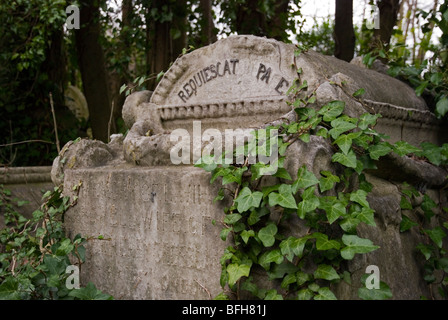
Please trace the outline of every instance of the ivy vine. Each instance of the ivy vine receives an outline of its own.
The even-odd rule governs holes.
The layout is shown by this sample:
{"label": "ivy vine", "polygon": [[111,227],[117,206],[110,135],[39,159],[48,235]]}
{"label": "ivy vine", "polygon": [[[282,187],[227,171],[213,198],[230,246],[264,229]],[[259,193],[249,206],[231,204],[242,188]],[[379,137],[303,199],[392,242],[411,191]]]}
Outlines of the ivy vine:
{"label": "ivy vine", "polygon": [[[448,157],[448,144],[440,147],[425,142],[420,149],[404,141],[389,144],[387,136],[374,130],[378,118],[382,115],[366,113],[355,119],[344,114],[345,101],[332,101],[320,108],[315,105],[316,98],[314,92],[306,94],[307,82],[297,79],[287,93],[295,98],[288,102],[296,111],[296,121],[270,126],[265,129],[278,131],[275,141],[267,135],[254,131],[255,143],[247,144],[233,153],[235,159],[243,154],[245,160],[243,164],[225,164],[224,155],[204,156],[194,165],[211,173],[211,184],[220,177],[222,186],[215,201],[232,198],[230,207],[226,208],[222,223],[221,239],[231,241],[220,260],[222,268],[220,282],[224,291],[215,299],[241,298],[244,291],[259,299],[335,299],[334,284],[343,281],[350,283],[351,276],[344,266],[358,254],[366,254],[380,248],[369,239],[359,237],[356,227],[360,224],[375,226],[375,211],[370,207],[367,197],[373,186],[366,180],[365,171],[376,169],[375,161],[391,152],[404,156],[409,155],[423,157],[437,165],[445,164]],[[321,171],[319,178],[305,164],[298,169],[297,178],[293,179],[283,166],[288,147],[298,139],[308,143],[314,135],[330,141],[334,149],[331,161],[341,168],[337,172]],[[431,266],[427,270],[440,269],[448,271],[446,254],[442,247],[442,239],[446,235],[441,226],[431,230],[421,229],[437,245],[430,248],[425,244],[418,246]],[[358,289],[358,296],[362,299],[388,299],[393,296],[388,284],[381,281],[379,289],[366,289],[364,275],[364,286]],[[247,159],[255,154],[269,154],[270,146],[276,144],[279,155],[278,169],[274,174],[267,163],[259,162],[252,164]],[[303,236],[286,233],[283,226],[288,224],[294,215],[305,222],[308,229]],[[263,273],[272,283],[264,288],[256,278]],[[404,215],[401,232],[413,225]],[[428,210],[434,204],[425,198],[424,207]],[[352,94],[354,98],[363,94],[364,90],[360,89]],[[271,176],[278,178],[276,184],[269,183]],[[433,280],[429,275],[425,280]],[[448,228],[447,222],[442,227]]]}

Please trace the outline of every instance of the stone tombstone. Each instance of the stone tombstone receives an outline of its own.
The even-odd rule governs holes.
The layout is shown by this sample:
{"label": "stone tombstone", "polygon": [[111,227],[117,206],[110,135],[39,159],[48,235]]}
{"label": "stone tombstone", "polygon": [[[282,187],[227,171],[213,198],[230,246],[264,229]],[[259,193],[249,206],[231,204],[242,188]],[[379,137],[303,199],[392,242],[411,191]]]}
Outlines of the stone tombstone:
{"label": "stone tombstone", "polygon": [[[69,142],[54,161],[52,175],[54,184],[63,184],[65,195],[77,195],[72,186],[82,183],[77,204],[65,214],[65,226],[71,237],[79,233],[88,238],[86,263],[81,267],[81,283],[94,282],[98,288],[111,294],[117,299],[210,299],[222,291],[219,282],[221,270],[220,257],[228,244],[220,239],[224,208],[231,201],[213,202],[220,183],[210,184],[210,174],[192,166],[207,143],[202,137],[209,129],[219,133],[231,129],[238,133],[295,118],[295,114],[288,102],[287,91],[297,77],[297,70],[301,69],[301,80],[307,79],[307,92],[316,94],[316,108],[334,100],[346,101],[346,114],[355,117],[367,112],[383,114],[375,129],[389,135],[392,141],[404,140],[417,145],[424,141],[439,143],[445,141],[441,125],[422,100],[405,84],[384,74],[310,51],[295,56],[295,46],[270,39],[241,35],[227,38],[179,57],[164,75],[154,92],[142,91],[129,95],[123,107],[123,118],[130,129],[126,136],[113,135],[109,144],[93,140]],[[379,171],[367,176],[374,188],[369,200],[376,211],[377,227],[360,226],[359,235],[372,239],[381,249],[348,262],[348,269],[353,272],[375,264],[381,269],[381,281],[387,281],[397,299],[417,299],[428,292],[421,276],[422,265],[416,261],[414,247],[423,237],[417,233],[400,234],[400,193],[395,183],[405,181],[425,185],[431,193],[446,182],[446,172],[427,163],[419,162],[407,157],[388,156],[378,163]],[[289,148],[285,166],[293,177],[297,175],[297,169],[304,164],[319,177],[321,170],[333,170],[331,145],[321,137],[313,137],[308,144],[298,140]],[[173,163],[172,151],[179,141],[171,136],[177,129],[191,136],[189,154],[179,163]],[[335,290],[339,299],[356,298],[356,290],[341,283]],[[307,230],[297,217],[284,227],[291,233],[299,236]],[[362,99],[352,99],[352,93],[361,88],[366,89]]]}

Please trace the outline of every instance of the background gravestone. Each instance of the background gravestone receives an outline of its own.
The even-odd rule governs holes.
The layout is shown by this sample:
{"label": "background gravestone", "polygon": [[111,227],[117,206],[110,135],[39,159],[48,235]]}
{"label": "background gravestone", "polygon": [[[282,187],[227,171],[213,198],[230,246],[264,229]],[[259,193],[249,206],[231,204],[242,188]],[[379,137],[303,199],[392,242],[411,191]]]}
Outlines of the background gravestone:
{"label": "background gravestone", "polygon": [[[367,112],[383,114],[376,129],[391,136],[391,141],[404,140],[416,144],[425,141],[440,143],[445,138],[440,124],[421,99],[405,84],[386,75],[310,51],[294,56],[295,47],[274,40],[250,36],[232,36],[178,58],[164,76],[154,92],[138,92],[128,97],[123,108],[123,117],[130,130],[126,136],[115,135],[109,144],[86,140],[67,144],[53,163],[52,178],[56,184],[63,183],[66,195],[73,195],[72,187],[82,181],[78,203],[66,213],[65,227],[70,234],[96,237],[102,235],[103,240],[91,239],[87,246],[87,259],[81,270],[81,282],[93,281],[99,288],[118,298],[139,299],[205,299],[216,296],[220,292],[219,277],[221,270],[219,259],[227,244],[219,238],[225,203],[212,203],[219,186],[209,184],[210,175],[192,166],[192,161],[202,149],[192,143],[190,165],[172,165],[170,152],[177,142],[169,138],[174,129],[182,129],[194,134],[193,121],[201,121],[200,134],[211,127],[219,130],[260,127],[267,123],[295,118],[295,114],[287,100],[286,92],[297,76],[297,69],[302,68],[301,78],[307,80],[309,92],[316,92],[316,108],[334,100],[346,101],[346,114],[355,117]],[[409,158],[390,157],[379,163],[381,170],[367,178],[375,186],[369,200],[376,211],[377,228],[365,227],[358,234],[371,239],[382,249],[353,260],[347,267],[352,272],[372,264],[380,266],[382,279],[390,285],[396,299],[413,299],[427,293],[427,285],[419,280],[409,283],[410,279],[421,279],[421,265],[416,261],[413,249],[422,236],[414,233],[400,234],[400,192],[395,184],[411,177],[415,183],[425,183],[429,188],[436,188],[445,183],[446,172],[427,164],[419,163]],[[285,166],[292,176],[296,176],[298,168],[304,164],[319,177],[321,170],[332,170],[332,147],[322,138],[314,138],[307,144],[298,140],[289,149]],[[356,290],[342,284],[335,289],[340,299],[356,297]],[[290,232],[298,236],[305,231],[300,221],[294,218],[288,226]],[[353,100],[352,93],[361,88],[366,89],[362,100]]]}

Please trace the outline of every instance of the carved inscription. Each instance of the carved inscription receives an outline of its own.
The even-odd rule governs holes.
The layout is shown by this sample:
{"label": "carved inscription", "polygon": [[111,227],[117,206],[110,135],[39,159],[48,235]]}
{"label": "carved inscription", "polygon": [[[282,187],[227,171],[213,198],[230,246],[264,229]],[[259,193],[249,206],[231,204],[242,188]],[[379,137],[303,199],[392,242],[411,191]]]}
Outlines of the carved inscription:
{"label": "carved inscription", "polygon": [[[272,70],[271,67],[268,67],[262,63],[260,63],[259,66],[256,76],[257,80],[263,81],[267,84],[269,84],[269,82]],[[284,94],[284,91],[279,90],[283,88],[283,87],[288,88],[289,84],[289,82],[283,77],[281,77],[280,81],[276,84],[275,89],[276,92],[280,94]]]}
{"label": "carved inscription", "polygon": [[216,78],[225,76],[226,74],[231,75],[235,75],[236,64],[240,61],[237,59],[230,59],[223,62],[217,62],[216,64],[212,64],[200,70],[191,77],[183,86],[183,90],[180,90],[178,93],[179,98],[185,103],[194,93],[195,96],[199,88]]}

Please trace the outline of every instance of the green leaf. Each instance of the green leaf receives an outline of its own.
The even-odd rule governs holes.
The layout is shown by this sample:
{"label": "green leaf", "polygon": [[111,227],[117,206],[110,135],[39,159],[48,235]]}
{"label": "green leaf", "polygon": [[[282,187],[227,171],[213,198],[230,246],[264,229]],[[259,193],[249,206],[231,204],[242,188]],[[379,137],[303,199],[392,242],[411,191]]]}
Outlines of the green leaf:
{"label": "green leaf", "polygon": [[354,215],[354,217],[358,219],[368,225],[375,226],[376,226],[376,224],[374,218],[374,212],[376,212],[372,209],[367,207],[362,207],[362,210]]}
{"label": "green leaf", "polygon": [[307,236],[300,238],[296,238],[291,236],[281,242],[279,246],[281,251],[281,254],[285,256],[286,257],[288,261],[292,262],[294,258],[294,256],[296,256],[300,258],[302,257],[304,248],[307,241],[311,237]]}
{"label": "green leaf", "polygon": [[303,165],[298,171],[298,175],[297,180],[293,183],[292,187],[292,191],[294,194],[297,193],[298,189],[303,188],[307,188],[318,183],[319,183],[319,181],[312,172],[308,171],[305,165]]}
{"label": "green leaf", "polygon": [[254,237],[255,235],[255,234],[254,230],[244,230],[241,232],[241,236],[244,242],[247,244],[250,237]]}
{"label": "green leaf", "polygon": [[252,192],[248,187],[244,187],[241,191],[238,196],[235,200],[235,202],[237,205],[237,210],[241,213],[242,213],[246,211],[253,207],[257,207],[259,206],[262,199],[263,195],[262,193],[258,191]]}
{"label": "green leaf", "polygon": [[345,132],[353,129],[356,128],[356,125],[341,118],[338,118],[330,122],[332,123],[331,124],[332,128],[329,132],[329,133],[333,139],[337,139],[341,134]]}
{"label": "green leaf", "polygon": [[408,200],[406,196],[402,195],[401,197],[400,204],[400,208],[404,210],[411,210],[413,209],[412,205],[409,200]]}
{"label": "green leaf", "polygon": [[382,116],[379,114],[377,114],[373,115],[369,113],[364,113],[366,114],[361,115],[360,120],[358,123],[358,127],[362,130],[366,130],[370,125],[374,125],[377,121],[378,118]]}
{"label": "green leaf", "polygon": [[58,248],[55,253],[58,256],[63,256],[67,255],[74,249],[74,245],[72,244],[70,239],[64,239]]}
{"label": "green leaf", "polygon": [[373,145],[369,147],[369,152],[370,156],[372,159],[377,160],[382,156],[386,155],[392,151],[392,149],[389,143],[385,142],[381,142],[376,145]]}
{"label": "green leaf", "polygon": [[95,287],[95,285],[91,282],[89,282],[86,287],[78,289],[74,289],[67,295],[83,300],[113,300],[112,296],[103,293]]}
{"label": "green leaf", "polygon": [[319,264],[318,267],[314,273],[314,278],[317,279],[322,279],[332,281],[330,280],[340,279],[340,277],[336,271],[332,266],[324,264]]}
{"label": "green leaf", "polygon": [[209,155],[205,155],[207,156],[204,156],[197,161],[194,166],[197,167],[201,168],[208,172],[211,172],[217,168],[217,164],[215,161],[214,157]]}
{"label": "green leaf", "polygon": [[431,219],[431,217],[435,214],[432,209],[437,207],[437,205],[426,193],[423,197],[423,201],[422,202],[421,207],[425,214],[426,219]]}
{"label": "green leaf", "polygon": [[420,149],[416,147],[415,147],[408,143],[404,141],[398,141],[393,145],[393,149],[395,153],[396,153],[400,156],[404,156],[408,154],[413,153],[420,151]]}
{"label": "green leaf", "polygon": [[402,214],[402,220],[400,223],[400,232],[404,232],[415,226],[419,226],[417,225],[419,224],[413,221],[405,215]]}
{"label": "green leaf", "polygon": [[229,286],[233,286],[240,278],[244,276],[248,277],[250,272],[251,266],[246,264],[241,264],[233,263],[228,265],[226,269],[229,276],[228,282]]}
{"label": "green leaf", "polygon": [[313,291],[307,288],[306,288],[298,291],[298,300],[310,300],[314,295]]}
{"label": "green leaf", "polygon": [[366,300],[383,300],[392,298],[392,293],[389,287],[385,282],[381,281],[380,282],[380,288],[378,289],[369,289],[364,286],[358,289],[358,295],[361,299]]}
{"label": "green leaf", "polygon": [[297,209],[297,205],[295,200],[292,194],[292,190],[291,185],[283,184],[279,187],[278,193],[276,192],[271,192],[269,195],[269,205],[272,207],[276,205],[279,205],[285,208]]}
{"label": "green leaf", "polygon": [[430,259],[434,248],[432,246],[419,243],[416,247],[416,249],[420,250],[420,251],[424,256],[426,260]]}
{"label": "green leaf", "polygon": [[305,219],[306,213],[310,212],[316,209],[318,206],[320,202],[318,197],[314,195],[315,187],[309,187],[303,192],[302,196],[302,200],[303,201],[299,202],[297,211],[298,215],[301,219]]}
{"label": "green leaf", "polygon": [[225,216],[224,221],[225,224],[232,225],[234,224],[242,218],[243,217],[239,214],[229,214]]}
{"label": "green leaf", "polygon": [[365,94],[365,89],[363,88],[361,88],[359,89],[353,93],[353,97],[357,97],[362,95]]}
{"label": "green leaf", "polygon": [[369,208],[370,208],[369,204],[366,197],[367,196],[367,192],[359,189],[355,192],[352,192],[350,195],[350,201],[356,202],[357,203],[364,207]]}
{"label": "green leaf", "polygon": [[283,299],[282,295],[278,294],[277,290],[273,289],[272,289],[268,291],[267,290],[264,300],[283,300]]}
{"label": "green leaf", "polygon": [[0,300],[20,300],[19,285],[19,283],[17,279],[11,276],[6,278],[0,285]]}
{"label": "green leaf", "polygon": [[335,221],[341,216],[347,215],[346,214],[346,208],[343,203],[337,200],[333,197],[321,197],[320,199],[319,208],[325,211],[326,213],[327,218],[330,224],[331,224]]}
{"label": "green leaf", "polygon": [[419,155],[417,156],[422,156],[426,157],[429,161],[438,166],[441,164],[442,159],[442,155],[440,147],[428,142],[424,142],[419,145],[422,149],[422,151],[415,154]]}
{"label": "green leaf", "polygon": [[329,122],[333,120],[340,115],[341,115],[345,107],[345,102],[341,101],[333,101],[323,106],[318,112],[318,114],[323,115],[323,120]]}
{"label": "green leaf", "polygon": [[264,253],[259,257],[258,262],[265,270],[268,270],[270,266],[270,263],[274,262],[277,264],[283,263],[284,259],[283,255],[281,253],[280,249],[274,249],[276,250],[271,250]]}
{"label": "green leaf", "polygon": [[335,141],[334,143],[336,143],[344,154],[347,154],[349,151],[352,145],[353,140],[346,134],[341,134]]}
{"label": "green leaf", "polygon": [[444,231],[443,231],[441,227],[436,227],[432,229],[425,229],[423,230],[440,249],[442,248],[443,240],[443,239],[446,235]]}
{"label": "green leaf", "polygon": [[258,233],[258,237],[262,242],[265,247],[269,247],[273,245],[275,242],[275,234],[276,236],[278,230],[276,225],[271,223],[272,224],[269,224],[265,227],[260,229]]}
{"label": "green leaf", "polygon": [[339,177],[332,174],[331,172],[327,171],[321,171],[321,175],[324,176],[319,179],[319,183],[320,191],[323,192],[324,192],[333,188],[335,183],[339,183],[340,182],[340,178]]}
{"label": "green leaf", "polygon": [[332,162],[337,162],[347,167],[352,168],[356,168],[357,166],[357,159],[355,154],[352,149],[348,152],[348,154],[339,153],[335,153],[332,157]]}
{"label": "green leaf", "polygon": [[347,260],[352,260],[355,254],[367,253],[375,250],[379,248],[379,246],[374,245],[371,240],[367,239],[360,238],[355,235],[350,235],[344,234],[342,237],[342,242],[347,246],[341,249],[341,257]]}
{"label": "green leaf", "polygon": [[436,107],[436,113],[439,117],[443,117],[448,111],[448,98],[444,97],[437,102]]}
{"label": "green leaf", "polygon": [[281,178],[288,180],[292,180],[291,176],[290,175],[286,169],[282,168],[278,168],[277,172],[272,176],[276,177]]}
{"label": "green leaf", "polygon": [[339,250],[340,246],[339,242],[335,240],[329,240],[327,235],[317,232],[316,232],[312,234],[312,237],[316,239],[316,248],[321,251],[333,249]]}
{"label": "green leaf", "polygon": [[337,300],[337,299],[333,292],[327,287],[322,287],[318,289],[318,293],[314,298],[314,300]]}

